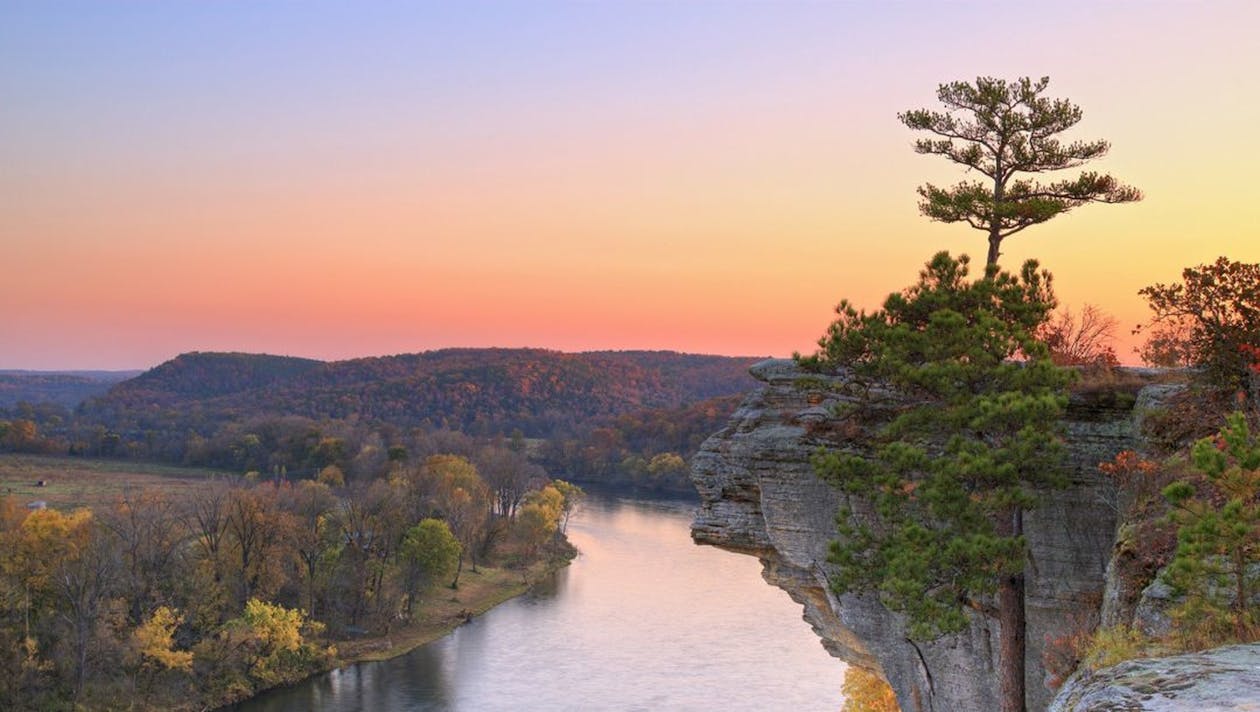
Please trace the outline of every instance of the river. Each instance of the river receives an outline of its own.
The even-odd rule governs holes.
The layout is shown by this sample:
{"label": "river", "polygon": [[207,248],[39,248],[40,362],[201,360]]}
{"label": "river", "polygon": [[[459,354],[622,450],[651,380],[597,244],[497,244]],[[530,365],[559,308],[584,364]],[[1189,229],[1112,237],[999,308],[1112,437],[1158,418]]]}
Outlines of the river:
{"label": "river", "polygon": [[692,544],[688,533],[694,505],[689,502],[589,496],[569,524],[568,536],[581,553],[573,563],[530,593],[507,602],[443,638],[391,661],[358,664],[316,677],[291,688],[272,691],[235,708],[240,712],[352,712],[631,711],[837,711],[842,704],[843,664],[826,653],[787,594],[763,582],[757,559]]}

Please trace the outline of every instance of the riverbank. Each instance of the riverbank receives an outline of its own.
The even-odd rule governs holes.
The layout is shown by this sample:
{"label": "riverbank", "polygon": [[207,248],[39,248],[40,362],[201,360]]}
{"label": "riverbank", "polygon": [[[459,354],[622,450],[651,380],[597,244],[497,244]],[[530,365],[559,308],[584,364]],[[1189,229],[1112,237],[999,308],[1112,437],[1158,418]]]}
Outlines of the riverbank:
{"label": "riverbank", "polygon": [[461,575],[459,589],[440,588],[430,592],[423,600],[421,614],[412,622],[386,635],[336,642],[337,654],[334,665],[315,674],[357,663],[387,660],[408,653],[421,646],[441,638],[469,620],[469,616],[476,617],[503,603],[527,592],[535,585],[569,564],[577,552],[570,546],[571,552],[538,561],[522,569],[515,569],[479,566],[477,571],[467,570]]}
{"label": "riverbank", "polygon": [[219,712],[230,712],[240,705],[279,689],[302,684],[311,678],[360,663],[386,661],[409,653],[422,646],[445,637],[462,625],[503,603],[524,594],[569,564],[579,552],[566,539],[553,544],[554,550],[524,567],[500,567],[480,565],[475,572],[469,567],[459,576],[459,587],[454,589],[444,586],[430,591],[419,600],[420,612],[414,620],[383,635],[344,640],[326,640],[336,651],[329,664],[310,671],[304,678],[273,687],[255,690],[252,694],[238,699],[194,702],[188,707],[181,706],[173,709],[213,709]]}
{"label": "riverbank", "polygon": [[388,661],[355,665],[264,695],[241,706],[237,712],[363,712],[529,710],[610,709],[694,710],[835,712],[840,706],[844,666],[833,661],[801,618],[801,606],[777,589],[765,585],[757,561],[693,545],[688,534],[694,508],[676,500],[638,500],[590,494],[570,522],[570,538],[583,554],[569,567],[447,637]]}

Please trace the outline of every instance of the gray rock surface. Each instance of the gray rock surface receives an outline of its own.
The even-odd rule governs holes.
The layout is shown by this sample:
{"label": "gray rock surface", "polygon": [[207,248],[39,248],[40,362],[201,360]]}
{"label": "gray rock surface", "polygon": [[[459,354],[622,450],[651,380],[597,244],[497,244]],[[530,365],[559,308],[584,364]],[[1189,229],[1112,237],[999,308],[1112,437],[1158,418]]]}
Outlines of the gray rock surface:
{"label": "gray rock surface", "polygon": [[1198,653],[1130,661],[1095,672],[1075,676],[1066,683],[1049,708],[1053,712],[1210,712],[1232,710],[1260,711],[1260,643],[1224,647]]}
{"label": "gray rock surface", "polygon": [[[726,428],[706,441],[693,460],[692,479],[703,500],[692,529],[694,541],[760,557],[767,581],[782,588],[804,606],[804,616],[834,656],[885,676],[906,712],[948,712],[998,709],[996,623],[977,616],[965,632],[926,644],[909,641],[902,619],[870,596],[836,595],[828,588],[827,550],[835,534],[834,518],[843,497],[815,476],[809,459],[821,446],[861,450],[864,439],[861,428],[844,427],[828,416],[833,406],[846,402],[842,377],[822,377],[800,371],[791,360],[770,360],[755,365],[750,372],[766,385],[746,397]],[[1136,392],[1074,397],[1068,413],[1070,488],[1049,493],[1043,506],[1025,519],[1033,562],[1028,575],[1028,683],[1030,710],[1045,710],[1053,694],[1045,687],[1041,656],[1043,642],[1097,621],[1115,529],[1114,500],[1097,471],[1097,464],[1125,449],[1142,449],[1134,405],[1145,396]]]}

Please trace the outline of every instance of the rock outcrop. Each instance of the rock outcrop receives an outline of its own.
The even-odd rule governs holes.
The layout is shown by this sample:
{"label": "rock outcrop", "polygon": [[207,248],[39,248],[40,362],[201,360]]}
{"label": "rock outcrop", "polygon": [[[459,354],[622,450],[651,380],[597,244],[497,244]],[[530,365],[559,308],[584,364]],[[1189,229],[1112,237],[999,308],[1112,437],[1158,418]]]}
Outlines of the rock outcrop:
{"label": "rock outcrop", "polygon": [[1078,675],[1069,680],[1050,705],[1049,712],[1088,712],[1109,711],[1140,712],[1195,712],[1260,709],[1260,643],[1224,647],[1198,653],[1130,661],[1092,673]]}
{"label": "rock outcrop", "polygon": [[[831,408],[846,398],[836,386],[840,379],[805,373],[789,360],[769,360],[753,366],[752,374],[766,385],[746,397],[727,427],[706,441],[693,461],[692,479],[703,500],[692,529],[694,541],[760,557],[767,581],[784,589],[804,607],[804,616],[831,653],[849,663],[880,673],[890,682],[906,712],[948,712],[998,709],[997,625],[977,616],[965,632],[925,644],[909,640],[902,619],[870,596],[833,594],[828,585],[827,551],[843,496],[815,476],[810,460],[820,446],[861,449],[864,433],[836,426]],[[1134,372],[1130,386],[1073,398],[1068,414],[1070,488],[1049,493],[1043,506],[1028,516],[1025,525],[1031,551],[1027,604],[1029,625],[1027,678],[1031,710],[1045,710],[1051,699],[1041,662],[1043,641],[1074,631],[1097,620],[1115,531],[1115,499],[1098,474],[1097,465],[1123,449],[1141,449],[1138,416],[1161,391],[1143,387],[1144,372]]]}

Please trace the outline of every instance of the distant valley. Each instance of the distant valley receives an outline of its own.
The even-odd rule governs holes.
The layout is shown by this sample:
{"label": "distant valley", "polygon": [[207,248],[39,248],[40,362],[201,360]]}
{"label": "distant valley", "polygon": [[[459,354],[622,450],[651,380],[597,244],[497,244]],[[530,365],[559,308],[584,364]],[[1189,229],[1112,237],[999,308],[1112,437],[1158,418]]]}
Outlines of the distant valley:
{"label": "distant valley", "polygon": [[19,402],[36,403],[52,403],[72,409],[89,398],[103,394],[116,384],[144,373],[138,370],[122,371],[58,371],[0,370],[0,409],[15,407]]}
{"label": "distant valley", "polygon": [[528,441],[531,459],[554,471],[579,479],[607,479],[668,489],[685,489],[685,459],[708,434],[720,428],[742,394],[755,385],[746,369],[759,359],[649,351],[566,353],[537,349],[449,349],[422,353],[331,362],[263,354],[191,352],[144,372],[66,373],[10,372],[0,374],[1,448],[10,451],[117,457],[234,469],[308,474],[334,463],[352,476],[379,477],[391,452],[419,455],[438,450],[476,449],[470,441]]}

